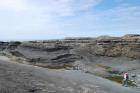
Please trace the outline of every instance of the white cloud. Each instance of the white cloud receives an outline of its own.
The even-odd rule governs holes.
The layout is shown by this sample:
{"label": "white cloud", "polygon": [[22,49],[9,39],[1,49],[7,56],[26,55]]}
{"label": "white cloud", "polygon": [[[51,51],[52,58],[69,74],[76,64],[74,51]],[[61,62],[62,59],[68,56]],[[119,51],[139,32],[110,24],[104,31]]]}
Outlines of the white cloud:
{"label": "white cloud", "polygon": [[86,11],[90,8],[97,5],[100,1],[103,1],[101,0],[0,0],[0,10],[6,10],[16,12],[28,12],[26,11],[30,12],[43,13],[48,15],[52,15],[56,14],[58,16],[68,16],[75,15],[75,13],[82,11]]}
{"label": "white cloud", "polygon": [[[88,11],[89,8],[91,8],[101,1],[102,0],[0,0],[0,34],[0,39],[5,39],[16,37],[19,38],[26,38],[25,35],[34,36],[32,35],[37,36],[42,34],[46,34],[46,36],[51,35],[56,35],[63,34],[63,23],[62,23],[58,20],[66,16],[73,16],[82,11]],[[7,35],[7,37],[5,38],[5,36],[3,35]]]}
{"label": "white cloud", "polygon": [[26,6],[25,2],[23,1],[25,0],[0,0],[0,9],[3,10],[1,9],[11,11],[18,12],[22,10],[25,10]]}
{"label": "white cloud", "polygon": [[[138,26],[140,23],[140,7],[138,6],[128,6],[130,5],[124,6],[112,7],[112,9],[102,11],[95,14],[93,14],[93,10],[86,14],[76,16],[77,14],[81,14],[81,12],[88,11],[94,7],[103,0],[0,0],[0,34],[0,39],[13,39],[20,38],[24,39],[31,38],[46,38],[52,36],[56,37],[57,36],[62,36],[71,34],[72,35],[80,35],[80,34],[84,35],[89,34],[87,35],[92,35],[92,33],[98,34],[98,33],[102,34],[111,33],[111,31],[116,31],[116,33],[129,30],[129,32],[132,31],[138,31]],[[86,32],[86,31],[90,31],[91,32]]]}
{"label": "white cloud", "polygon": [[44,13],[53,15],[62,16],[69,16],[74,15],[78,12],[83,11],[85,11],[92,7],[96,5],[101,1],[103,0],[49,0],[43,1],[45,0],[38,0],[40,1],[36,0],[30,0],[32,4],[33,5],[37,6],[39,8],[44,11]]}
{"label": "white cloud", "polygon": [[[116,6],[118,7],[114,7],[111,9],[105,10],[100,12],[96,14],[89,14],[78,16],[78,18],[71,20],[68,23],[66,20],[65,25],[65,30],[70,32],[71,30],[71,36],[74,35],[81,36],[79,35],[85,36],[83,35],[88,36],[105,35],[117,35],[117,36],[126,34],[131,33],[135,33],[140,34],[140,30],[139,32],[140,26],[139,28],[140,22],[140,7],[138,6]],[[77,31],[76,33],[74,32]]]}
{"label": "white cloud", "polygon": [[103,32],[103,31],[109,34],[110,33],[117,35],[119,35],[131,33],[135,33],[140,34],[139,28],[140,22],[140,7],[138,6],[121,6],[123,7],[118,6],[108,10],[104,10],[106,11],[100,13],[100,14],[95,15],[96,21],[96,25],[97,23],[98,27],[96,27],[96,29]]}
{"label": "white cloud", "polygon": [[97,14],[96,17],[99,18],[104,17],[104,19],[109,20],[111,22],[125,23],[130,24],[140,23],[139,18],[140,20],[140,7],[138,6],[124,6],[122,7],[116,7],[105,11],[100,13],[101,14]]}

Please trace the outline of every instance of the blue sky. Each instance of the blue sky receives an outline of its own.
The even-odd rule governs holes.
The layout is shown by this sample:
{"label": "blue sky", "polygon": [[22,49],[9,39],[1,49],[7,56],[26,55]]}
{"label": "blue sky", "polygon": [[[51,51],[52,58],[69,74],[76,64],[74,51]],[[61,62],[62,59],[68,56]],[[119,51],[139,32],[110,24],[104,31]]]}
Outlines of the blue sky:
{"label": "blue sky", "polygon": [[102,35],[122,36],[125,34],[140,34],[140,0],[0,0],[0,40],[35,40],[64,38],[65,37],[94,37]]}

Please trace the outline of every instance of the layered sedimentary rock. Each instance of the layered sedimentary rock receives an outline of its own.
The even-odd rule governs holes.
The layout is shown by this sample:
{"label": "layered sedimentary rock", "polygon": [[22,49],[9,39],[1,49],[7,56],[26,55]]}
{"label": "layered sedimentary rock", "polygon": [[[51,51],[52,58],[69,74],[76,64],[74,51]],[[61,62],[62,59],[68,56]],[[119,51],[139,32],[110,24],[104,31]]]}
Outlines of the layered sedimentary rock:
{"label": "layered sedimentary rock", "polygon": [[130,34],[132,35],[126,35],[122,37],[118,37],[102,36],[95,38],[66,38],[62,40],[51,40],[37,41],[19,42],[0,42],[0,49],[3,50],[9,51],[12,55],[20,57],[23,57],[29,61],[35,64],[39,64],[50,63],[58,64],[63,63],[63,65],[65,65],[69,63],[72,63],[79,60],[83,60],[85,58],[84,54],[90,54],[94,56],[98,56],[117,57],[126,57],[130,58],[139,59],[140,57],[140,35]]}
{"label": "layered sedimentary rock", "polygon": [[[16,59],[16,62],[21,62],[26,61],[24,62],[29,64],[37,66],[42,67],[53,69],[60,69],[79,70],[84,71],[84,73],[92,74],[104,77],[109,76],[116,75],[116,76],[120,75],[124,71],[128,71],[130,75],[136,76],[137,80],[136,81],[139,89],[140,87],[140,35],[134,34],[131,34],[121,37],[102,36],[95,38],[88,38],[90,37],[85,38],[79,37],[81,38],[71,38],[71,37],[59,40],[47,40],[37,41],[17,42],[19,41],[13,42],[0,42],[0,53],[6,56],[11,57],[11,59]],[[132,79],[131,77],[129,78]]]}

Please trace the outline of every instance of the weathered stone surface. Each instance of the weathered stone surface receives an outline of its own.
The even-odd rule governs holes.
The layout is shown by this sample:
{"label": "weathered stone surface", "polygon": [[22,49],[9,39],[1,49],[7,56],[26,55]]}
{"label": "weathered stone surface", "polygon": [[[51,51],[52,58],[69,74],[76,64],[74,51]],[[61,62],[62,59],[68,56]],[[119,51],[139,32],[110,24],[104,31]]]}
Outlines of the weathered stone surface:
{"label": "weathered stone surface", "polygon": [[[136,70],[137,74],[140,75],[140,64],[140,40],[139,35],[127,35],[123,37],[117,37],[103,36],[96,38],[69,38],[61,40],[51,40],[39,41],[19,42],[0,42],[0,49],[2,54],[8,55],[8,57],[12,57],[13,59],[20,58],[19,60],[22,61],[22,60],[27,61],[24,63],[30,64],[36,66],[53,69],[74,70],[80,70],[89,74],[92,74],[100,76],[107,76],[113,73],[125,71],[132,71],[132,73]],[[36,91],[36,89],[32,88],[27,91],[30,92]],[[18,63],[22,63],[24,62],[20,62]]]}
{"label": "weathered stone surface", "polygon": [[[92,56],[98,56],[117,57],[125,57],[137,59],[140,59],[140,35],[134,34],[130,34],[122,37],[121,37],[101,36],[96,38],[68,38],[61,40],[51,40],[39,41],[21,42],[0,42],[0,49],[3,50],[10,50],[13,55],[17,56],[21,56],[29,60],[29,62],[35,61],[33,62],[37,63],[72,63],[79,60],[83,60],[84,58],[84,57],[81,51],[84,51],[85,54],[88,53],[92,54]],[[17,51],[15,52],[11,51],[11,50]]]}

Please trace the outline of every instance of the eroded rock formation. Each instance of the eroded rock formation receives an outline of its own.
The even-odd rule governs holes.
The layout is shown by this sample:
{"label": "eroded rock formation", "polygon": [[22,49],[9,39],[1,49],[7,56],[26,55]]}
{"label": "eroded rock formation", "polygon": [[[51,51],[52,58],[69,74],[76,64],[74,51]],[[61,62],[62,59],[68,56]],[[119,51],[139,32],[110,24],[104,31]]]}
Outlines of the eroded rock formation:
{"label": "eroded rock formation", "polygon": [[140,35],[135,34],[131,35],[133,34],[129,35],[126,35],[122,37],[118,37],[102,36],[95,38],[68,38],[61,40],[36,41],[22,42],[0,42],[0,49],[3,50],[10,52],[11,54],[15,56],[22,57],[26,58],[29,62],[40,63],[60,63],[71,63],[84,58],[84,52],[85,54],[89,53],[93,55],[94,56],[98,56],[117,57],[126,57],[130,58],[139,59],[140,57]]}
{"label": "eroded rock formation", "polygon": [[[113,74],[117,72],[117,75],[121,73],[123,71],[128,71],[133,74],[137,74],[140,79],[140,35],[134,34],[129,35],[131,34],[120,37],[102,36],[95,38],[85,38],[79,37],[81,38],[67,38],[60,40],[51,40],[37,41],[17,42],[0,42],[0,48],[1,54],[5,55],[9,57],[17,57],[16,61],[21,61],[19,62],[25,61],[29,64],[47,68],[56,69],[68,69],[81,70],[87,73],[89,73],[101,76],[108,76],[113,73]],[[140,80],[138,80],[139,84],[140,86]]]}

